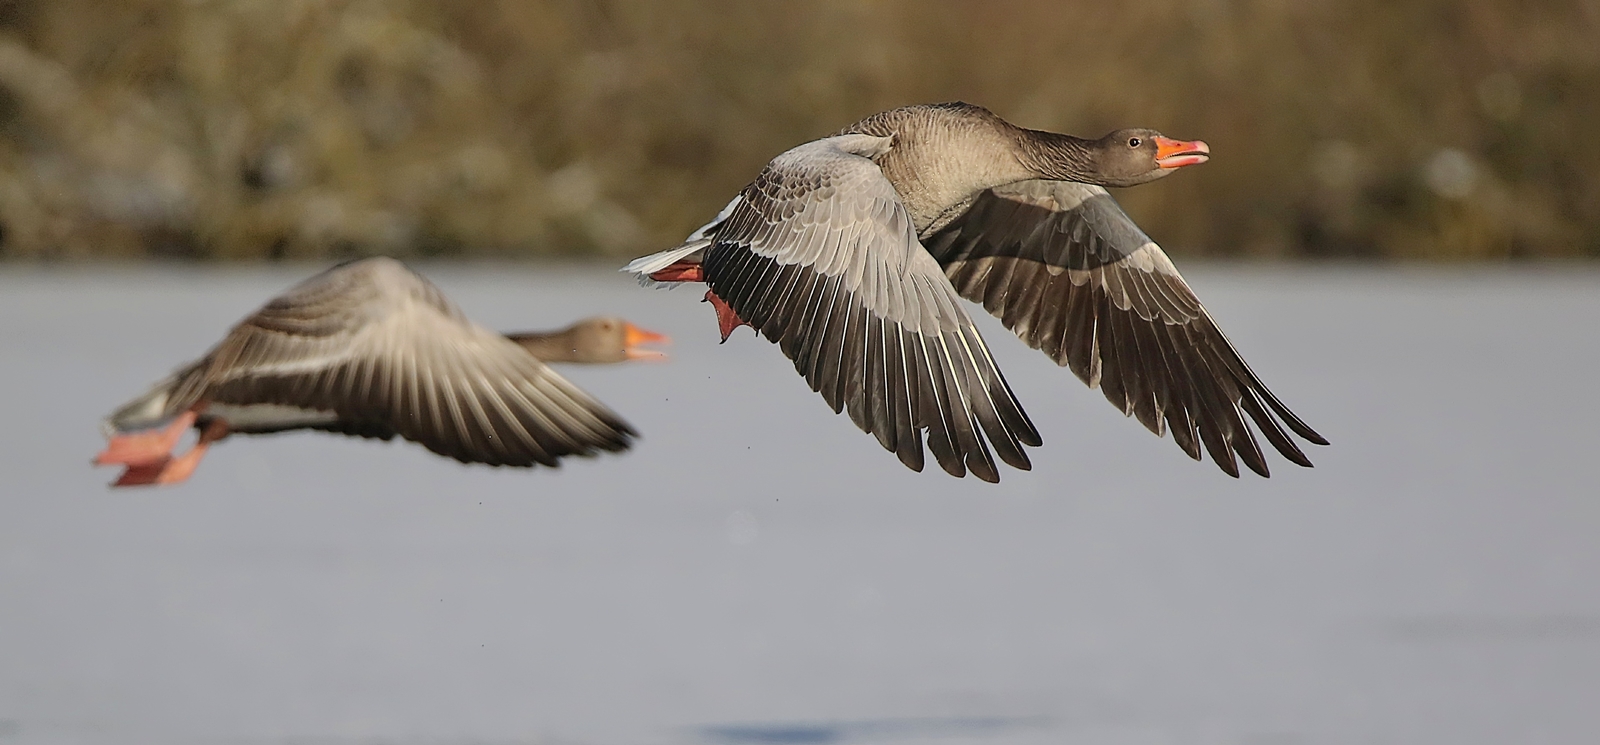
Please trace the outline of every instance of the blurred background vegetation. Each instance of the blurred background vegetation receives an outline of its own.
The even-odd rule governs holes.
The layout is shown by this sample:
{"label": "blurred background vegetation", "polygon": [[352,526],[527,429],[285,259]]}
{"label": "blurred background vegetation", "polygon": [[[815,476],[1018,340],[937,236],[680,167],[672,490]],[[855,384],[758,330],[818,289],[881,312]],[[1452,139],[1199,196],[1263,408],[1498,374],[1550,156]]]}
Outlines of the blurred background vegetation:
{"label": "blurred background vegetation", "polygon": [[1117,196],[1155,238],[1180,255],[1433,258],[1600,257],[1600,0],[1154,0],[1140,3],[1058,0],[1029,2],[827,1],[796,3],[471,0],[0,0],[0,257],[11,259],[137,258],[278,259],[384,253],[403,256],[630,254],[668,247],[710,216],[774,154],[877,111],[907,103],[962,100],[984,105],[1020,125],[1095,136],[1119,126],[1147,126],[1212,144],[1213,163]]}

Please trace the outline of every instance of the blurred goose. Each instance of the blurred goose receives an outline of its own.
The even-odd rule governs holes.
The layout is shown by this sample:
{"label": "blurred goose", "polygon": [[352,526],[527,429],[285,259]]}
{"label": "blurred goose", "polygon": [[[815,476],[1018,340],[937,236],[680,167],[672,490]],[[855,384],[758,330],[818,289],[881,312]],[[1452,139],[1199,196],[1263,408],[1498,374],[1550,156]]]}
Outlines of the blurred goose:
{"label": "blurred goose", "polygon": [[1205,142],[1174,140],[1148,129],[1119,129],[1097,140],[1019,128],[980,107],[956,103],[905,107],[869,117],[830,137],[800,145],[778,156],[713,219],[676,248],[638,259],[623,268],[653,282],[706,282],[724,340],[738,325],[749,325],[780,347],[815,390],[914,470],[923,469],[922,437],[948,474],[999,481],[990,447],[1013,468],[1031,468],[1025,448],[1042,442],[959,300],[980,303],[1025,341],[1074,373],[1159,436],[1169,430],[1180,448],[1199,461],[1202,446],[1223,471],[1238,476],[1236,456],[1262,477],[1270,473],[1247,418],[1285,458],[1303,467],[1312,465],[1287,432],[1319,445],[1328,443],[1282,404],[1245,364],[1161,249],[1138,228],[1103,188],[1144,184],[1210,158]]}
{"label": "blurred goose", "polygon": [[[559,332],[501,335],[471,322],[432,283],[393,259],[379,257],[340,265],[299,284],[239,323],[204,357],[182,368],[109,416],[103,426],[110,442],[94,463],[127,465],[116,486],[173,483],[188,479],[210,445],[231,433],[257,434],[312,429],[387,440],[397,435],[460,461],[512,466],[557,466],[560,457],[627,450],[636,431],[615,413],[550,369],[545,362],[609,363],[664,356],[637,346],[667,339],[614,317],[591,318]],[[190,426],[201,432],[194,448],[176,458],[171,452]]]}

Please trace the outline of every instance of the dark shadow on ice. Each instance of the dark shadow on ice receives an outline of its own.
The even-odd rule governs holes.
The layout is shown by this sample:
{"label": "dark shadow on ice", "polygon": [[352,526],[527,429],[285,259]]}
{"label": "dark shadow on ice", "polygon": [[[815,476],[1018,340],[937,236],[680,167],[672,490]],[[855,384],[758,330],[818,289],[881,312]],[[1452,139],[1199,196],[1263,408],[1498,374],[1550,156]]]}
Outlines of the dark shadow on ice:
{"label": "dark shadow on ice", "polygon": [[1039,728],[1049,724],[1046,717],[918,717],[829,722],[795,722],[707,725],[693,729],[705,740],[733,745],[816,745],[919,736],[923,737],[986,736],[1020,728]]}

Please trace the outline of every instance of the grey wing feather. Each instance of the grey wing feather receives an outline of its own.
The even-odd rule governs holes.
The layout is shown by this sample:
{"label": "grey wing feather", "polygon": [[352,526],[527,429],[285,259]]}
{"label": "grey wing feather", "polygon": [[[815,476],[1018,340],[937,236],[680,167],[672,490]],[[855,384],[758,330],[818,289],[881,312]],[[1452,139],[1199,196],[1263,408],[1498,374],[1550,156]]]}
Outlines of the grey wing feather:
{"label": "grey wing feather", "polygon": [[1014,396],[940,268],[918,242],[912,221],[892,186],[868,157],[888,146],[889,138],[849,135],[808,143],[779,156],[744,190],[725,219],[712,230],[701,261],[708,285],[744,320],[781,348],[808,382],[836,412],[843,411],[911,469],[923,468],[923,433],[941,468],[960,477],[970,470],[985,481],[999,480],[989,446],[1006,462],[1023,470],[1031,467],[1023,446],[1038,446],[1040,437]]}
{"label": "grey wing feather", "polygon": [[111,417],[110,425],[133,421],[125,412],[171,417],[203,401],[240,406],[270,404],[333,412],[357,431],[387,428],[436,452],[462,461],[514,466],[557,465],[559,457],[627,449],[635,432],[624,420],[505,337],[470,322],[435,286],[397,261],[377,257],[337,267],[301,283],[241,322],[211,351]]}
{"label": "grey wing feather", "polygon": [[1284,406],[1249,368],[1165,255],[1100,187],[1068,182],[1027,181],[986,191],[963,213],[924,242],[962,296],[981,304],[1023,340],[1065,366],[1159,436],[1169,429],[1176,443],[1198,461],[1202,446],[1225,472],[1238,476],[1235,454],[1262,477],[1269,473],[1246,416],[1287,459],[1302,466],[1312,465],[1284,428],[1317,445],[1328,442]]}

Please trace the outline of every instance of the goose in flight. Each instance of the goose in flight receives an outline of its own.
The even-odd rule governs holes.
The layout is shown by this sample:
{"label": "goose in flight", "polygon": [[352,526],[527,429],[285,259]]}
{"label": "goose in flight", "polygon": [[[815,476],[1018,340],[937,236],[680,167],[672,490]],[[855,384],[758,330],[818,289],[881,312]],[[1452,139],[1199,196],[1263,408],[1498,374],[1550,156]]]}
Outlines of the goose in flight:
{"label": "goose in flight", "polygon": [[1163,251],[1133,223],[1104,188],[1140,185],[1210,159],[1206,143],[1175,140],[1148,129],[1122,129],[1095,140],[1016,127],[980,106],[953,103],[905,107],[873,115],[830,137],[806,143],[777,156],[712,220],[675,248],[637,259],[624,268],[647,282],[706,282],[724,340],[738,325],[748,325],[780,347],[815,391],[914,471],[924,467],[923,438],[945,472],[999,481],[994,457],[1024,471],[1031,467],[1025,447],[1040,446],[1041,437],[1006,382],[960,300],[979,303],[1031,346],[1045,353],[1159,436],[1167,431],[1189,456],[1200,461],[1203,448],[1224,472],[1238,477],[1237,459],[1262,476],[1270,475],[1255,430],[1293,464],[1312,465],[1293,438],[1328,444],[1268,390],[1223,334]]}
{"label": "goose in flight", "polygon": [[[232,433],[259,434],[311,429],[386,440],[399,436],[461,461],[511,466],[558,466],[560,457],[626,451],[637,432],[621,417],[549,368],[545,362],[607,363],[664,356],[637,346],[667,339],[612,317],[590,318],[560,332],[499,334],[471,322],[433,284],[395,259],[376,257],[340,265],[298,284],[239,323],[212,349],[111,414],[102,425],[110,443],[94,462],[127,466],[114,486],[176,483],[188,479],[211,444]],[[190,427],[200,430],[196,446],[179,456],[171,452]]]}

